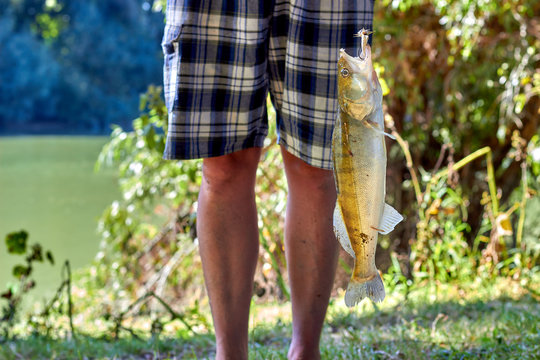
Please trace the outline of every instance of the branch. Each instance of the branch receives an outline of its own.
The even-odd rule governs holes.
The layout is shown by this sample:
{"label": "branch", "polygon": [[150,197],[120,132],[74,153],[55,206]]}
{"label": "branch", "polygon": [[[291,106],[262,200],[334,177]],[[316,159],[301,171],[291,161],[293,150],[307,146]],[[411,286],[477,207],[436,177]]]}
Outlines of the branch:
{"label": "branch", "polygon": [[[493,210],[493,215],[496,217],[498,214],[498,202],[495,181],[494,171],[492,157],[492,152],[490,147],[486,146],[470,154],[454,164],[452,167],[452,171],[456,171],[478,158],[485,155],[487,164],[487,173],[489,189]],[[436,173],[431,179],[430,183],[434,184],[441,178],[448,175],[449,171],[449,168],[446,168]]]}
{"label": "branch", "polygon": [[419,209],[423,198],[422,193],[416,172],[413,163],[411,155],[409,148],[408,142],[403,139],[397,131],[392,121],[390,126],[389,126],[391,130],[391,134],[396,138],[396,140],[402,149],[406,159],[406,165],[409,172],[411,176],[412,181]]}

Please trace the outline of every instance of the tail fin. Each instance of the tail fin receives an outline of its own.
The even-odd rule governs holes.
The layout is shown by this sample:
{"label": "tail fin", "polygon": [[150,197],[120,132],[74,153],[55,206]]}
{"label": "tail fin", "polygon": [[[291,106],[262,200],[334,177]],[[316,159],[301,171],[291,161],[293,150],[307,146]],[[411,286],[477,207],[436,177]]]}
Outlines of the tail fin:
{"label": "tail fin", "polygon": [[375,276],[369,280],[364,282],[358,282],[351,279],[348,286],[345,296],[345,303],[348,307],[352,307],[358,303],[366,297],[369,297],[372,301],[377,302],[381,302],[385,297],[385,292],[384,285],[378,271]]}

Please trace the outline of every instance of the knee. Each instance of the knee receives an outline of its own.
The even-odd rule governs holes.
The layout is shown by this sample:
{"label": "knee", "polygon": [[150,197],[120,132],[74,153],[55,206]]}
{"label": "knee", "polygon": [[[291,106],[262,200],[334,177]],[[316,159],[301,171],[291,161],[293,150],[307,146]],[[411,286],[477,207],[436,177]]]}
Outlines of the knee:
{"label": "knee", "polygon": [[333,172],[329,170],[326,170],[314,167],[300,160],[301,163],[293,165],[291,169],[289,169],[288,176],[291,181],[295,181],[308,188],[313,189],[319,189],[323,191],[327,191],[333,189],[335,186],[335,182]]}
{"label": "knee", "polygon": [[319,168],[310,165],[284,150],[283,151],[284,164],[289,187],[296,188],[315,194],[320,193],[331,195],[335,193],[335,183],[334,176],[332,171]]}
{"label": "knee", "polygon": [[260,156],[260,148],[252,148],[243,150],[230,154],[217,157],[207,158],[203,160],[202,173],[202,181],[207,190],[224,191],[228,188],[244,187],[249,186],[254,187],[256,171]]}

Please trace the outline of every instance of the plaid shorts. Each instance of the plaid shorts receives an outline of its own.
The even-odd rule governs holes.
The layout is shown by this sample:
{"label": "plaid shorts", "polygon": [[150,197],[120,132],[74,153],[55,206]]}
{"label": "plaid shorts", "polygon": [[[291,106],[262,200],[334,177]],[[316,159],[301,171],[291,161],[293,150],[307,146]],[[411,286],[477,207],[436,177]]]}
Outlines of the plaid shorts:
{"label": "plaid shorts", "polygon": [[360,45],[359,39],[352,36],[361,28],[372,29],[373,0],[306,1],[294,0],[167,0],[166,21],[162,45],[164,53],[164,90],[169,120],[164,159],[188,159],[218,156],[251,147],[261,147],[268,130],[266,99],[269,90],[276,111],[278,140],[289,152],[313,166],[325,169],[332,169],[331,150],[332,132],[337,112],[337,64],[340,48],[344,48],[351,54],[356,54]]}

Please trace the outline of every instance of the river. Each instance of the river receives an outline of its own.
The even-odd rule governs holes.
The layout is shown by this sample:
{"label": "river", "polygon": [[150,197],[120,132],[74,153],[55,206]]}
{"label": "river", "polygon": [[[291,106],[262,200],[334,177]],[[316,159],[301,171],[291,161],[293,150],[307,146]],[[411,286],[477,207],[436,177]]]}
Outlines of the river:
{"label": "river", "polygon": [[106,143],[108,137],[48,136],[37,137],[0,137],[0,292],[4,291],[9,282],[16,282],[11,274],[13,265],[24,262],[24,256],[7,254],[7,249],[4,241],[6,234],[23,229],[29,233],[29,244],[38,243],[53,253],[56,261],[54,267],[48,263],[38,264],[34,270],[37,287],[29,293],[29,298],[35,300],[50,296],[59,285],[61,280],[60,272],[64,261],[69,260],[75,270],[90,263],[97,252],[100,240],[97,230],[97,220],[107,205],[120,196],[113,168],[94,172],[94,165],[102,146]]}

